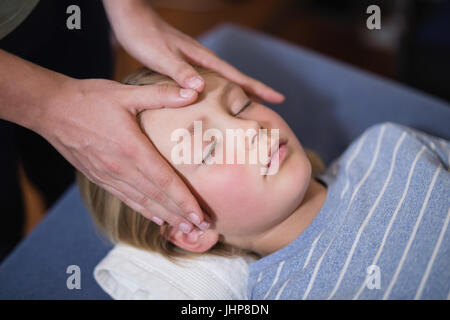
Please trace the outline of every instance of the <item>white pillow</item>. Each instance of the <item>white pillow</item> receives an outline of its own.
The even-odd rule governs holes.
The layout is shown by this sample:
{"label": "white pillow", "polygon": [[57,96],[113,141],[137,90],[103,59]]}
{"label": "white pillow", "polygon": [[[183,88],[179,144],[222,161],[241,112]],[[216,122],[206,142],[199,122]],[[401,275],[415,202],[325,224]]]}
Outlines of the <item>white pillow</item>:
{"label": "white pillow", "polygon": [[249,257],[235,257],[229,258],[210,255],[204,255],[196,258],[182,259],[181,265],[176,264],[159,254],[134,248],[123,244],[117,244],[99,263],[94,270],[94,277],[102,289],[114,299],[189,299],[247,299],[248,263],[254,260]]}

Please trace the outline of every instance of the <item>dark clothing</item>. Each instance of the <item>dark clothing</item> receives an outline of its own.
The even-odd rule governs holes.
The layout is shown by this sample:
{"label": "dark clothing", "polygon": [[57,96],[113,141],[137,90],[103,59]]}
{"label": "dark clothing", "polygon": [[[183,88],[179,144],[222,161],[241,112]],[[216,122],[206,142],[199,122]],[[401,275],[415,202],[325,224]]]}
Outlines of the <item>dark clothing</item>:
{"label": "dark clothing", "polygon": [[[74,78],[112,78],[113,62],[110,40],[109,25],[101,1],[83,0],[41,0],[35,8],[22,24],[0,41],[0,48],[8,52],[41,66]],[[0,216],[0,261],[8,254],[21,239],[24,219],[24,208],[18,180],[18,163],[21,162],[28,178],[43,196],[47,207],[52,206],[65,190],[73,183],[75,170],[46,140],[31,131],[0,119],[0,133],[2,138],[0,142],[1,155],[0,160]],[[66,13],[67,7],[74,4],[79,5],[81,13],[81,30],[69,30],[66,25],[66,20],[71,14]]]}

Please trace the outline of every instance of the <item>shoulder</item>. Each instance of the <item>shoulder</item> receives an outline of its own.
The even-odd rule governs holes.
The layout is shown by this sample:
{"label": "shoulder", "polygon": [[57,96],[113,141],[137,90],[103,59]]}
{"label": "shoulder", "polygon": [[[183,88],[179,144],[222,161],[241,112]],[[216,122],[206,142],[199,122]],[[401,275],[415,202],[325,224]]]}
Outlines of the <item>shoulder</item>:
{"label": "shoulder", "polygon": [[412,130],[412,129],[406,126],[397,123],[391,122],[380,122],[369,127],[364,131],[363,135],[366,134],[374,134],[382,132],[387,133],[404,133],[411,134]]}
{"label": "shoulder", "polygon": [[429,148],[434,146],[432,139],[436,139],[435,138],[423,132],[411,127],[392,122],[383,122],[371,126],[364,131],[360,138],[366,138],[367,141],[374,141],[376,140],[383,145],[398,144],[402,143],[407,146],[407,150],[412,150],[424,147]]}
{"label": "shoulder", "polygon": [[360,139],[366,136],[366,142],[377,139],[378,142],[384,146],[390,146],[393,148],[397,147],[400,148],[400,152],[404,157],[408,154],[413,154],[415,155],[424,153],[426,155],[424,160],[433,164],[434,165],[442,165],[448,170],[450,159],[450,144],[448,140],[438,137],[411,127],[391,122],[383,122],[374,125],[365,130]]}

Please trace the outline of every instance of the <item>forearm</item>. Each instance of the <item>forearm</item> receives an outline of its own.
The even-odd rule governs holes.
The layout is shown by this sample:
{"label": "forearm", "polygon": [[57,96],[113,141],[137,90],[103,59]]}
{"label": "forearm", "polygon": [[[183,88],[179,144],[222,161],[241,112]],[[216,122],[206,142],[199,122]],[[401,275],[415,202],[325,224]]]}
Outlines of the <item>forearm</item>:
{"label": "forearm", "polygon": [[149,1],[145,0],[103,0],[103,4],[109,21],[116,37],[122,45],[128,39],[122,39],[123,36],[121,31],[140,27],[142,25],[134,23],[136,21],[145,20],[147,29],[157,28],[158,16],[152,9]]}
{"label": "forearm", "polygon": [[130,17],[135,17],[142,14],[153,16],[157,15],[151,8],[149,1],[145,0],[123,0],[119,1],[113,0],[103,0],[103,4],[109,20],[113,28],[118,27],[118,25],[122,23],[123,20],[129,21]]}
{"label": "forearm", "polygon": [[46,115],[51,107],[54,96],[59,92],[62,85],[70,78],[61,74],[54,72],[22,59],[7,52],[0,49],[0,118],[8,121],[13,122],[30,129],[36,131],[40,120]]}

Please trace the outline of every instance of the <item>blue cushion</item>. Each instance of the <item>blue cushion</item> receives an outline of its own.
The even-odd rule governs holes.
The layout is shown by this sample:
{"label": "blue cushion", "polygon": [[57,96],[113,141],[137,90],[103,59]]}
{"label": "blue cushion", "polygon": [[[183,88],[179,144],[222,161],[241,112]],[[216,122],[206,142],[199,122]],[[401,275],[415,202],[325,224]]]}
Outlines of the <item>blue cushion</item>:
{"label": "blue cushion", "polygon": [[[417,91],[335,61],[310,51],[253,31],[231,25],[225,24],[204,35],[200,40],[220,56],[244,72],[272,86],[286,95],[286,102],[282,105],[271,106],[285,118],[304,146],[316,150],[327,163],[339,155],[353,139],[374,123],[391,121],[410,126],[429,133],[450,139],[450,106],[442,101]],[[92,275],[94,267],[106,254],[111,247],[95,230],[80,197],[77,187],[73,186],[65,194],[40,224],[13,252],[0,267],[0,299],[106,299],[110,298],[98,287]],[[81,270],[81,289],[69,290],[65,284],[69,275],[65,272],[69,265],[78,265]]]}

